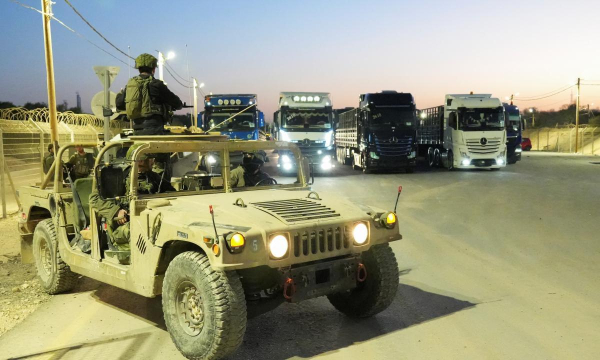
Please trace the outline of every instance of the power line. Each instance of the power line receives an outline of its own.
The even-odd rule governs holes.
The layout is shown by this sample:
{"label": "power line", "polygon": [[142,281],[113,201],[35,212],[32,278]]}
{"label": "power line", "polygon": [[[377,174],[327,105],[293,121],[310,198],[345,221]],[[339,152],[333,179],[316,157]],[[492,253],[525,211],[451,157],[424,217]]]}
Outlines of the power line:
{"label": "power line", "polygon": [[569,86],[563,89],[556,91],[552,93],[546,93],[548,94],[544,96],[540,96],[536,98],[526,98],[528,99],[522,98],[516,98],[513,100],[524,101],[534,101],[539,100],[550,97],[554,96],[572,88],[572,87],[576,85],[569,85]]}
{"label": "power line", "polygon": [[165,69],[178,84],[186,88],[190,88],[190,86],[185,85],[180,82],[170,71],[168,67],[165,67]]}
{"label": "power line", "polygon": [[525,96],[518,98],[521,99],[525,99],[542,97],[547,95],[567,89],[575,85],[576,84],[570,84],[572,85],[567,85],[555,90],[545,93],[539,95],[531,96]]}
{"label": "power line", "polygon": [[130,66],[122,60],[117,57],[113,54],[104,49],[73,29],[57,18],[52,14],[47,14],[40,10],[30,6],[21,3],[15,0],[10,0],[10,1],[19,5],[23,7],[37,12],[45,16],[48,16],[70,31],[76,35],[89,43],[100,50],[124,64]]}
{"label": "power line", "polygon": [[169,64],[166,60],[165,58],[164,60],[164,64],[172,71],[182,80],[189,83],[192,83],[192,81],[186,79],[177,73]]}
{"label": "power line", "polygon": [[115,49],[125,56],[129,58],[134,59],[133,58],[123,51],[117,47],[112,43],[104,36],[89,23],[82,15],[69,1],[70,0],[64,0],[81,19],[95,32],[106,42]]}

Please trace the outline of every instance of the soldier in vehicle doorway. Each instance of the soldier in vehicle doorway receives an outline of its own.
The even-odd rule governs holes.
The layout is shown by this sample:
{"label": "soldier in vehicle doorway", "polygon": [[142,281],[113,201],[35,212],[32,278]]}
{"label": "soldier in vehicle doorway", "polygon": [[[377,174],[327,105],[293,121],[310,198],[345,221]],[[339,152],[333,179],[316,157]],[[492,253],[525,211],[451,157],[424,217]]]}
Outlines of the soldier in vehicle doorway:
{"label": "soldier in vehicle doorway", "polygon": [[45,156],[43,162],[43,169],[44,173],[48,173],[55,159],[54,148],[52,144],[48,144],[48,155]]}
{"label": "soldier in vehicle doorway", "polygon": [[[97,189],[93,189],[90,198],[90,204],[96,210],[97,214],[106,219],[110,241],[115,248],[122,251],[130,251],[130,245],[129,200],[127,196],[117,199],[102,199]],[[144,154],[137,160],[138,170],[138,194],[154,194],[175,191],[168,179],[152,171],[152,166],[155,159]],[[127,159],[132,160],[134,151],[138,146],[133,145],[127,152]],[[126,174],[125,188],[128,191],[130,187],[130,177]]]}
{"label": "soldier in vehicle doorway", "polygon": [[245,154],[241,165],[231,171],[230,176],[230,183],[231,187],[236,187],[255,186],[260,183],[260,185],[272,185],[271,178],[267,173],[263,172],[261,168],[264,163],[264,161],[254,154]]}
{"label": "soldier in vehicle doorway", "polygon": [[116,106],[118,110],[125,110],[129,119],[133,124],[134,135],[163,135],[168,133],[163,127],[169,122],[171,111],[179,110],[184,106],[179,97],[169,90],[163,82],[154,78],[154,74],[157,66],[157,59],[149,54],[145,53],[138,56],[135,61],[135,68],[139,70],[140,75],[134,77],[129,80],[125,88],[117,95],[116,102]]}

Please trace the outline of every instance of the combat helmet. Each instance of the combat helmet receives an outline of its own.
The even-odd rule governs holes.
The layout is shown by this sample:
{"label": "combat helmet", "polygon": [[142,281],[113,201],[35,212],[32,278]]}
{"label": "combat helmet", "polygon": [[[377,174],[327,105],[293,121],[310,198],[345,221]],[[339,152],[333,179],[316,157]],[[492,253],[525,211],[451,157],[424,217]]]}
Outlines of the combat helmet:
{"label": "combat helmet", "polygon": [[[133,160],[133,157],[135,150],[139,148],[143,144],[133,144],[128,150],[126,154],[126,159],[129,160]],[[150,154],[146,153],[142,153],[138,159],[139,160],[145,160],[151,158]]]}
{"label": "combat helmet", "polygon": [[153,55],[146,53],[144,53],[140,55],[135,59],[135,68],[138,69],[141,67],[156,68],[157,66],[158,61]]}

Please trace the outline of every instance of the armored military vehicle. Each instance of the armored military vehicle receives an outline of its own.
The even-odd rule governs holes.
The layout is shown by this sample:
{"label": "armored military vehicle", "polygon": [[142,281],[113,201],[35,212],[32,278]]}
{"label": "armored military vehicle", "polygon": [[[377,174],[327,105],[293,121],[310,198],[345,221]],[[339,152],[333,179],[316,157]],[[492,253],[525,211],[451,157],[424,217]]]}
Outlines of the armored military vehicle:
{"label": "armored military vehicle", "polygon": [[[69,185],[62,170],[67,152],[75,146],[95,147],[96,143],[72,144],[61,147],[49,175],[41,185],[20,188],[22,215],[19,225],[22,241],[22,259],[35,262],[44,290],[52,295],[73,289],[78,274],[148,297],[161,295],[166,325],[174,343],[183,355],[191,359],[218,359],[233,353],[242,343],[249,309],[265,304],[300,301],[326,295],[334,308],[351,317],[368,317],[383,311],[391,304],[397,291],[399,274],[396,259],[388,243],[400,239],[396,213],[358,205],[330,194],[319,194],[311,190],[309,165],[295,144],[287,142],[238,142],[207,135],[162,137],[135,137],[108,143],[100,151],[92,174]],[[293,154],[299,167],[297,177],[268,178],[255,186],[231,187],[230,153],[241,151],[250,154],[262,151],[269,153],[274,150]],[[140,194],[140,160],[167,154],[173,159],[217,152],[220,157],[220,172],[212,173],[191,161],[188,170],[176,165],[173,171],[173,192]],[[127,210],[129,218],[103,218],[89,200],[91,194],[105,201],[114,201]],[[116,222],[129,224],[129,250],[114,247],[109,229]],[[119,157],[125,148],[134,148],[126,158]]]}

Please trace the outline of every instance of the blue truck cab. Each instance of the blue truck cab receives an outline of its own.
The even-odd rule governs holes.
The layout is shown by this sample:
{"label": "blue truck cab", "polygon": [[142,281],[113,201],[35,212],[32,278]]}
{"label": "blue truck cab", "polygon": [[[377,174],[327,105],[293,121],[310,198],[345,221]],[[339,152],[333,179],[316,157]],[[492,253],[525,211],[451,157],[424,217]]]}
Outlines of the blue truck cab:
{"label": "blue truck cab", "polygon": [[503,104],[505,111],[505,120],[507,140],[507,164],[514,164],[521,159],[522,148],[521,147],[523,125],[519,109],[516,105],[504,103]]}
{"label": "blue truck cab", "polygon": [[259,140],[260,129],[264,128],[264,114],[257,107],[257,94],[217,94],[213,95],[205,95],[204,110],[199,116],[203,131],[219,132],[223,135],[228,135],[230,139],[251,140]]}

